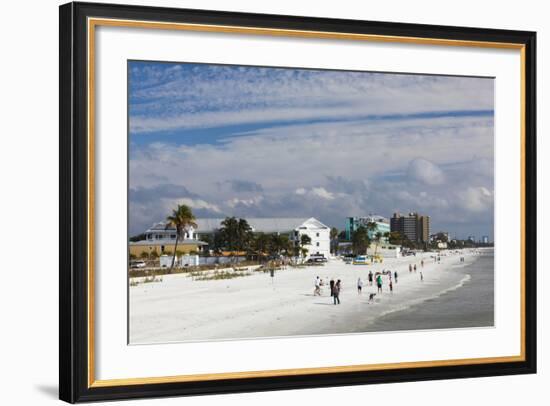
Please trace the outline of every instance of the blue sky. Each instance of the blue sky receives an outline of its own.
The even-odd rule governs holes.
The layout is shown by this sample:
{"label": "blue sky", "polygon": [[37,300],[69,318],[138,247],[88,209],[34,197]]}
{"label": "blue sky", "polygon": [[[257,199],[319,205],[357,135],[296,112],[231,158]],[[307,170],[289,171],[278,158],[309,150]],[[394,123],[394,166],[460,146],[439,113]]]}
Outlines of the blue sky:
{"label": "blue sky", "polygon": [[164,218],[177,203],[189,204],[199,217],[239,216],[244,217],[316,217],[330,226],[343,227],[345,217],[375,213],[389,217],[395,211],[417,211],[432,216],[432,231],[447,230],[459,237],[493,235],[494,80],[490,78],[477,78],[357,72],[131,61],[129,66],[130,188],[130,234],[136,234]]}

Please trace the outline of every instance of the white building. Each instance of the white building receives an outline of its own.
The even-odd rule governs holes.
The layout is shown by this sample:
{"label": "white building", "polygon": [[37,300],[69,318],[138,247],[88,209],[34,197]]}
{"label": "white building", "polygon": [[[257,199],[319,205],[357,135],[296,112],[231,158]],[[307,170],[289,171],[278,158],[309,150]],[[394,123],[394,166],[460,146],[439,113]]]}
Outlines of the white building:
{"label": "white building", "polygon": [[311,240],[311,244],[303,246],[308,250],[308,253],[306,259],[313,255],[314,256],[322,256],[328,259],[330,256],[330,228],[314,218],[309,218],[303,222],[297,227],[294,230],[292,238],[295,242],[299,244],[302,235],[307,235]]}

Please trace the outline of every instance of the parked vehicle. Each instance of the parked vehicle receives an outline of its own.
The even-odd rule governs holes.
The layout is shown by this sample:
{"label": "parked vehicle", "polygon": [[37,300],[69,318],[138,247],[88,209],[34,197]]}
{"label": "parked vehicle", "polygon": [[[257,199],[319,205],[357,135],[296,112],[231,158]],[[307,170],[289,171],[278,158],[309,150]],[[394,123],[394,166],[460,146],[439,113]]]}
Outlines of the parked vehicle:
{"label": "parked vehicle", "polygon": [[135,260],[137,261],[131,261],[130,264],[130,268],[135,269],[144,268],[146,267],[146,263],[144,261],[140,260]]}
{"label": "parked vehicle", "polygon": [[308,263],[323,263],[327,262],[327,259],[323,257],[311,257],[305,262]]}
{"label": "parked vehicle", "polygon": [[353,265],[366,265],[370,264],[370,260],[369,260],[368,256],[364,255],[359,255],[355,257],[353,261]]}
{"label": "parked vehicle", "polygon": [[322,255],[312,255],[308,258],[307,262],[311,263],[314,262],[325,262],[329,261]]}

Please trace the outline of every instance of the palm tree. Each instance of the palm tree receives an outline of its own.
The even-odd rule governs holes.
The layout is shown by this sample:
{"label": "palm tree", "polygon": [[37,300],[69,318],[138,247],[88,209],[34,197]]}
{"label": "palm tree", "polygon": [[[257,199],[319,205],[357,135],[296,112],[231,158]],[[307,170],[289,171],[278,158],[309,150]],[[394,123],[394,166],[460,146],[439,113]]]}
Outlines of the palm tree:
{"label": "palm tree", "polygon": [[[369,242],[369,246],[370,244],[371,236],[376,234],[378,230],[378,225],[376,224],[377,223],[372,221],[367,223],[366,227],[368,234]],[[367,246],[367,250],[368,252],[368,248]],[[375,251],[376,253],[376,249],[375,247]]]}
{"label": "palm tree", "polygon": [[389,243],[395,245],[402,245],[403,237],[403,236],[400,232],[394,231],[389,233]]}
{"label": "palm tree", "polygon": [[239,218],[237,226],[237,240],[238,250],[245,251],[249,249],[253,237],[252,228],[248,223],[246,219]]}
{"label": "palm tree", "polygon": [[266,253],[270,252],[270,243],[271,243],[269,235],[263,233],[259,233],[253,237],[252,246],[252,250],[257,256],[259,262],[262,262],[263,258],[264,258]]}
{"label": "palm tree", "polygon": [[305,257],[307,255],[308,249],[304,247],[307,245],[310,245],[312,241],[310,237],[306,234],[302,234],[300,238],[300,250],[302,257]]}
{"label": "palm tree", "polygon": [[188,232],[191,227],[196,228],[198,227],[195,221],[196,219],[192,212],[191,208],[186,205],[178,205],[176,209],[174,209],[172,215],[167,217],[167,223],[166,227],[176,227],[176,238],[172,261],[169,273],[171,273],[174,266],[178,243],[180,238],[185,238],[185,234]]}
{"label": "palm tree", "polygon": [[368,247],[370,244],[370,239],[366,228],[361,225],[358,229],[353,232],[352,237],[352,248],[355,255],[362,255],[367,253]]}
{"label": "palm tree", "polygon": [[238,219],[234,217],[227,217],[221,222],[220,234],[222,241],[222,243],[226,250],[230,251],[232,257],[236,251],[246,251],[250,248],[250,244],[253,236],[251,227],[245,219]]}
{"label": "palm tree", "polygon": [[376,257],[378,247],[382,238],[383,234],[380,232],[376,232],[375,237],[376,244],[375,248],[375,252],[374,254]]}

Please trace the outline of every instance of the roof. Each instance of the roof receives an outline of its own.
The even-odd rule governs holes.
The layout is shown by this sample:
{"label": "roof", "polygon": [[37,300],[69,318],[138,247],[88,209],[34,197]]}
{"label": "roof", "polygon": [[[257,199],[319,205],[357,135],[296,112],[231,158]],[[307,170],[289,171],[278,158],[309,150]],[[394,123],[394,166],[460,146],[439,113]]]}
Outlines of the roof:
{"label": "roof", "polygon": [[[254,232],[262,232],[266,233],[281,232],[288,232],[297,228],[309,219],[305,218],[246,218],[246,220]],[[198,226],[197,231],[199,233],[207,233],[215,231],[221,227],[221,223],[225,218],[214,218],[210,219],[204,218],[206,219],[197,219],[196,222]]]}
{"label": "roof", "polygon": [[[164,245],[171,245],[175,244],[175,239],[170,241],[165,240],[142,240],[128,243],[131,245],[143,245],[147,246]],[[206,243],[202,241],[194,239],[186,239],[184,240],[179,240],[177,245],[206,245]]]}
{"label": "roof", "polygon": [[[273,233],[279,232],[279,233],[292,231],[303,225],[307,222],[309,227],[307,228],[322,229],[328,227],[314,218],[246,218],[249,225],[250,225],[254,232]],[[221,228],[221,222],[225,220],[225,218],[200,218],[195,220],[198,226],[195,232],[202,233],[211,233]],[[166,227],[166,222],[159,222],[152,226],[147,232],[158,230],[175,229],[174,227]]]}

